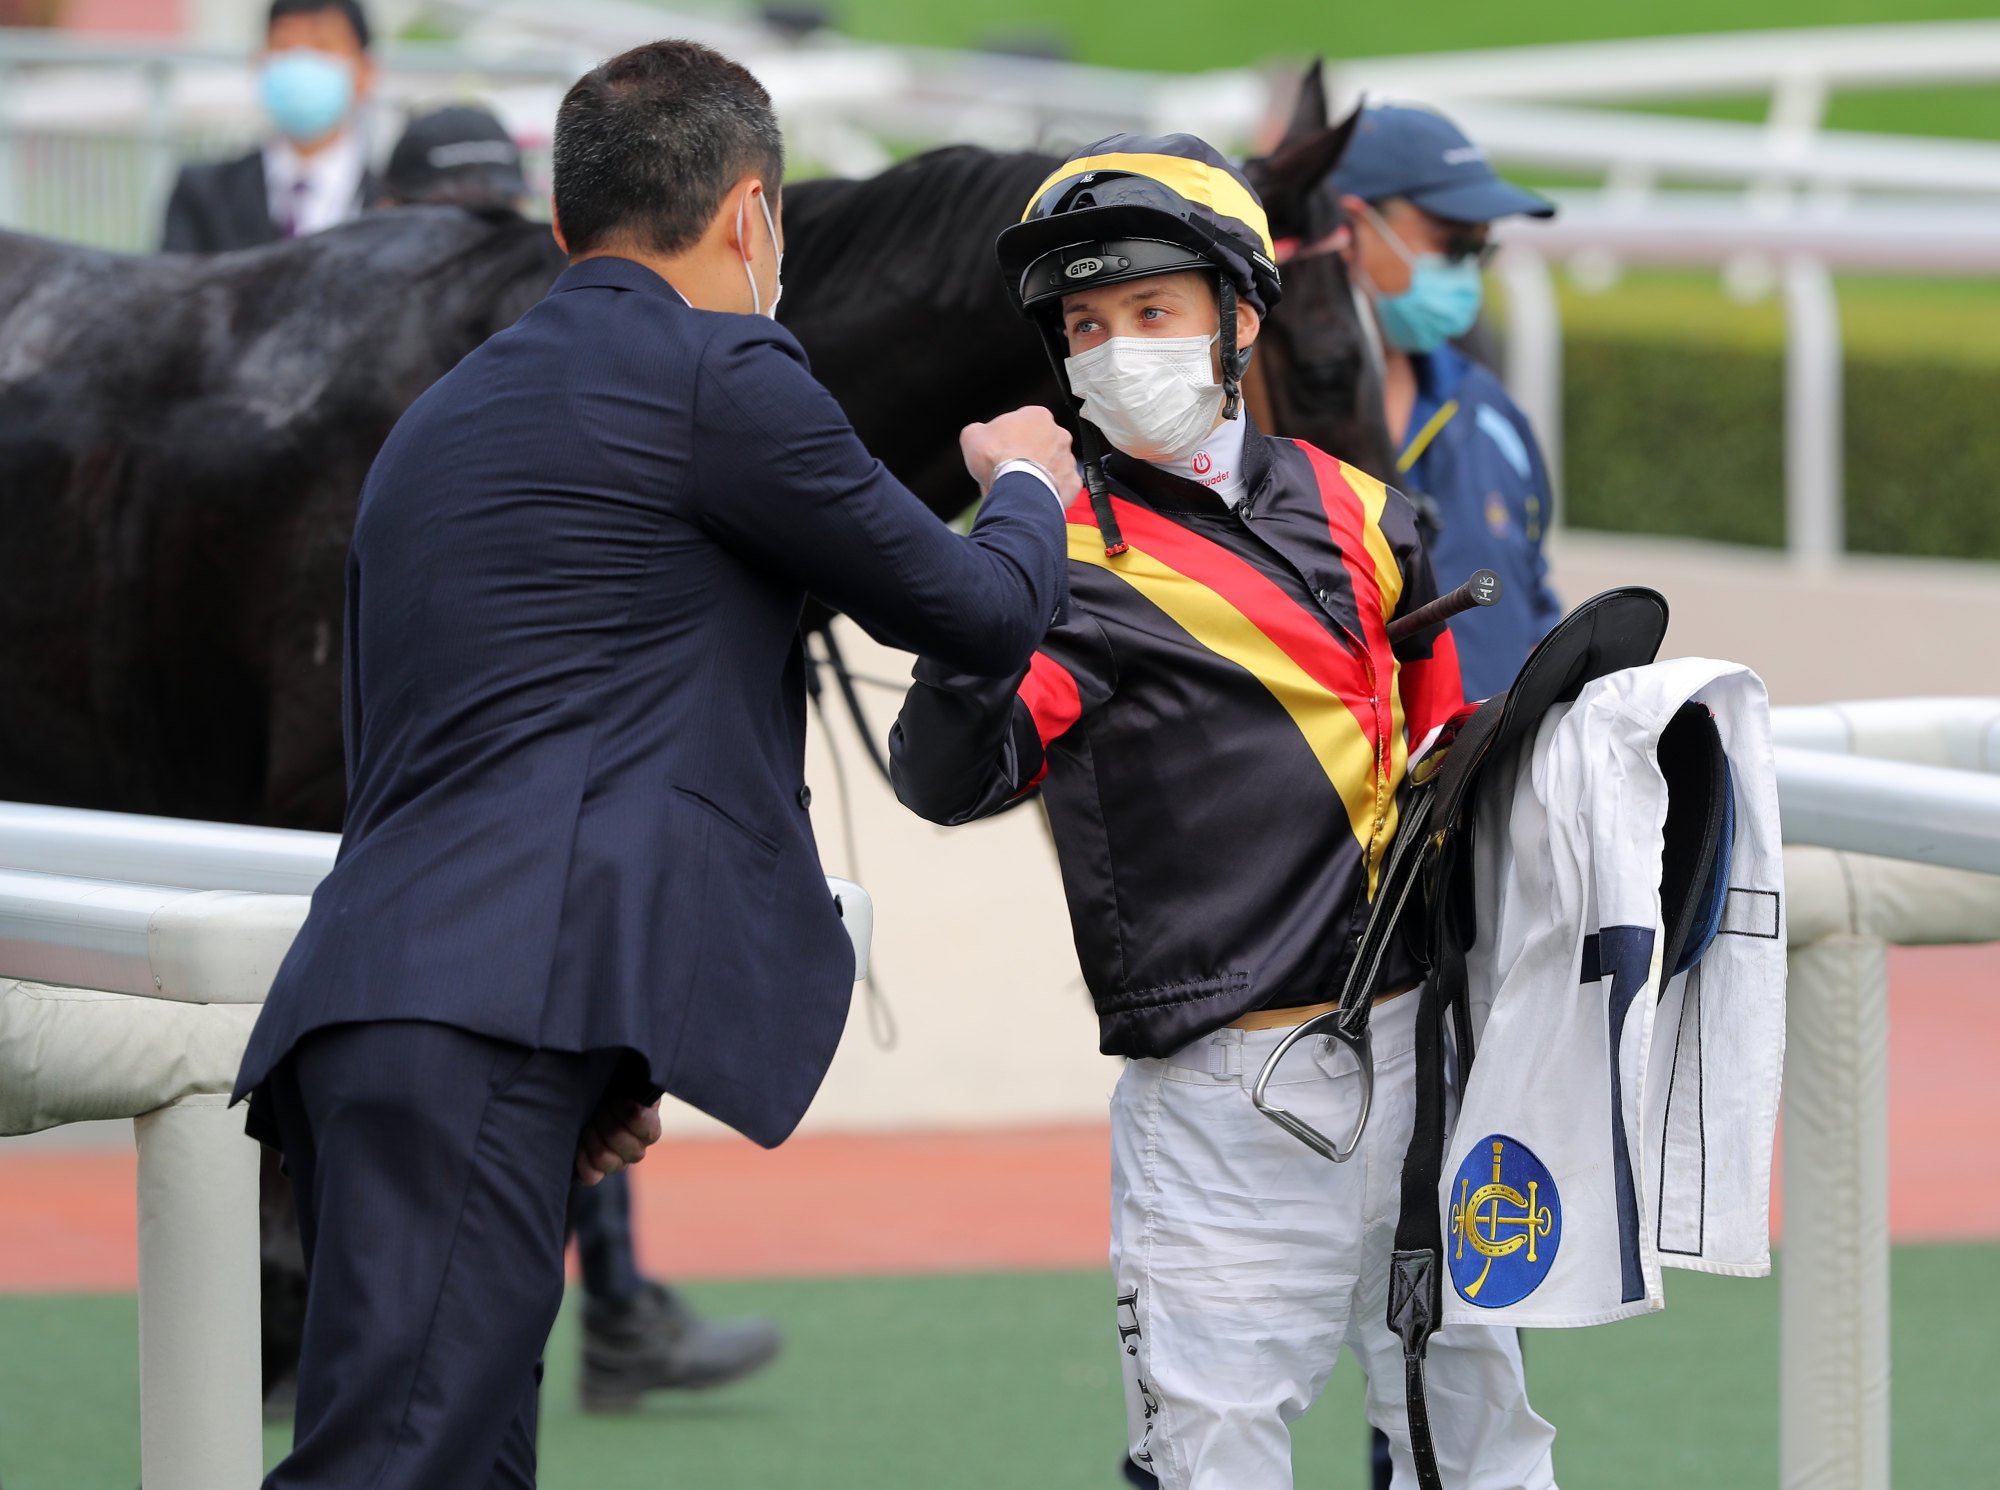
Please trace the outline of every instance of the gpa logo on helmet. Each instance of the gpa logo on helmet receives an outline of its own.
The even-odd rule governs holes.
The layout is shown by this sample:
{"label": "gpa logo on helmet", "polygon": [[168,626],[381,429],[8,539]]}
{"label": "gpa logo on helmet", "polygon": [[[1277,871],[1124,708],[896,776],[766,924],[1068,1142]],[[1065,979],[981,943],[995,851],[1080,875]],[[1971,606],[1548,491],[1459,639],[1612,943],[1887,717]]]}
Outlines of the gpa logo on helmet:
{"label": "gpa logo on helmet", "polygon": [[1479,1141],[1467,1154],[1453,1180],[1447,1239],[1448,1264],[1458,1295],[1480,1308],[1502,1308],[1526,1298],[1545,1280],[1556,1256],[1561,1236],[1561,1204],[1553,1178],[1544,1164],[1524,1145],[1506,1135],[1492,1134]]}
{"label": "gpa logo on helmet", "polygon": [[1079,280],[1101,272],[1104,266],[1102,259],[1087,256],[1071,262],[1064,271],[1065,275],[1072,280]]}

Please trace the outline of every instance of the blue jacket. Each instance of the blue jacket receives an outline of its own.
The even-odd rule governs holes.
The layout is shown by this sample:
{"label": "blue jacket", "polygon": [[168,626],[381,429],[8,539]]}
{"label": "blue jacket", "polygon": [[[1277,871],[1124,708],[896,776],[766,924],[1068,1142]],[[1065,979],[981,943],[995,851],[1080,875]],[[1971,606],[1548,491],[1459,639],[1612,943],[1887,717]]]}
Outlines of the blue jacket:
{"label": "blue jacket", "polygon": [[1490,608],[1468,612],[1451,622],[1467,699],[1481,699],[1506,690],[1531,646],[1562,616],[1562,607],[1547,583],[1543,536],[1550,509],[1549,480],[1542,453],[1527,420],[1489,370],[1449,346],[1412,358],[1419,389],[1398,467],[1399,485],[1434,502],[1439,526],[1427,545],[1439,588],[1451,589],[1480,567],[1495,569],[1503,584],[1503,598]]}
{"label": "blue jacket", "polygon": [[1003,678],[1021,669],[1066,599],[1063,515],[1043,482],[1018,472],[995,483],[968,541],[948,529],[866,452],[790,334],[766,319],[697,311],[642,265],[604,257],[573,266],[518,324],[485,343],[413,404],[384,444],[365,486],[346,571],[344,708],[349,794],[342,850],[273,986],[240,1070],[236,1095],[252,1091],[305,1033],[341,1021],[429,1020],[528,1046],[568,1051],[626,1047],[643,1057],[652,1083],[768,1146],[789,1134],[815,1094],[846,1021],[854,958],[823,880],[803,781],[805,698],[798,620],[808,590],[887,643]]}

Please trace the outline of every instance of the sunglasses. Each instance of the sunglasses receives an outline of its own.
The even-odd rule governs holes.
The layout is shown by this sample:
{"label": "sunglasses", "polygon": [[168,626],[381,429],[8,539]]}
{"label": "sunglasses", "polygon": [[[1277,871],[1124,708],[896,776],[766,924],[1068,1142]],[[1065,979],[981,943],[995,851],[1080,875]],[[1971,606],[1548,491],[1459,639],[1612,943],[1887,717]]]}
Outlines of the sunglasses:
{"label": "sunglasses", "polygon": [[1457,230],[1447,234],[1442,251],[1443,257],[1452,265],[1473,259],[1481,268],[1490,265],[1500,246],[1483,234],[1467,230]]}
{"label": "sunglasses", "polygon": [[[1483,268],[1491,263],[1499,247],[1488,235],[1484,224],[1470,224],[1439,217],[1418,208],[1414,209],[1443,241],[1440,254],[1448,263],[1457,264],[1471,259]],[[1379,228],[1403,243],[1402,239],[1381,215],[1379,207],[1369,203],[1368,209]]]}

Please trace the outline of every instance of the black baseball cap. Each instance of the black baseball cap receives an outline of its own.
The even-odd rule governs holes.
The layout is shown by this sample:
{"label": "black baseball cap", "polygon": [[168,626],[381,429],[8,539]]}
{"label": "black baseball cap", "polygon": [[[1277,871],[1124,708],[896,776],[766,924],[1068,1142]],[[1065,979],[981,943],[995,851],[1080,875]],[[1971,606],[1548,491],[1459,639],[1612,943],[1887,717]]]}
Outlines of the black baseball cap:
{"label": "black baseball cap", "polygon": [[1336,191],[1374,202],[1399,196],[1437,217],[1478,224],[1513,215],[1552,217],[1556,206],[1539,195],[1501,179],[1492,169],[1484,151],[1443,115],[1420,107],[1382,105],[1364,109],[1331,181]]}
{"label": "black baseball cap", "polygon": [[463,203],[484,196],[510,203],[530,191],[523,172],[521,151],[500,121],[486,109],[455,104],[413,118],[392,151],[383,183],[388,195],[405,204],[437,200]]}

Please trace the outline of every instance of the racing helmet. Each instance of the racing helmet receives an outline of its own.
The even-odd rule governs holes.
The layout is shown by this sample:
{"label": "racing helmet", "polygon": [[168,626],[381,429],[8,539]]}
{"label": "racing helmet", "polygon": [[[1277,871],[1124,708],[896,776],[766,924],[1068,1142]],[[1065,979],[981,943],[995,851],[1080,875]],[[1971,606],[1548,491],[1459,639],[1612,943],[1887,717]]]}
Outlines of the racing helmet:
{"label": "racing helmet", "polygon": [[[1202,139],[1179,133],[1162,137],[1115,135],[1088,145],[1058,166],[1032,195],[1020,222],[1002,231],[997,243],[998,258],[1015,302],[1037,325],[1061,385],[1070,393],[1063,365],[1066,348],[1060,326],[1060,299],[1075,290],[1187,270],[1208,272],[1216,277],[1225,416],[1234,418],[1241,407],[1241,382],[1251,352],[1238,349],[1237,303],[1246,299],[1261,315],[1276,306],[1282,291],[1265,209],[1245,176]],[[1124,551],[1101,470],[1104,442],[1087,420],[1082,422],[1085,483],[1109,554]]]}

